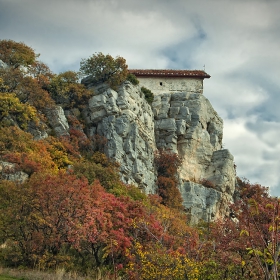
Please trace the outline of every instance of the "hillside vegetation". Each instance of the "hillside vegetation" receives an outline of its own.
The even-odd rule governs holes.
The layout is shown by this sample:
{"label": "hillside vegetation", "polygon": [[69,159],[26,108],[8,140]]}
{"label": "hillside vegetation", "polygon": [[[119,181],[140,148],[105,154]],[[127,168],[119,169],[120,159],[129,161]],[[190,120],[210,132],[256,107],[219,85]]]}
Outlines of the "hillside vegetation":
{"label": "hillside vegetation", "polygon": [[[71,71],[55,74],[44,63],[40,62],[33,49],[24,44],[8,40],[0,40],[0,58],[5,64],[0,70],[0,248],[0,263],[2,267],[54,271],[62,270],[89,279],[144,279],[204,280],[217,279],[279,279],[279,199],[270,196],[267,188],[239,179],[235,202],[230,205],[229,215],[213,223],[202,221],[196,226],[189,225],[188,214],[183,210],[176,174],[181,159],[167,151],[160,151],[155,155],[158,177],[158,194],[146,195],[134,186],[124,184],[119,178],[119,165],[104,155],[106,139],[99,137],[88,137],[86,131],[87,126],[80,112],[94,93],[79,82],[82,74]],[[97,53],[87,60],[82,60],[81,69],[86,75],[95,75],[96,83],[107,82],[114,87],[125,80],[128,74],[125,59]],[[58,137],[51,127],[46,113],[57,105],[68,111],[69,133]]]}

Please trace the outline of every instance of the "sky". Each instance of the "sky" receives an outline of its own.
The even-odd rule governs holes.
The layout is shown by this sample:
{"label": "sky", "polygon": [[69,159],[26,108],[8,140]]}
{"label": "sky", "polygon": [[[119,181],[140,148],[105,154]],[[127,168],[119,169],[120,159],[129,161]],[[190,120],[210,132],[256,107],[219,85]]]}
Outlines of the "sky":
{"label": "sky", "polygon": [[53,72],[58,73],[69,70],[79,70],[80,61],[97,52],[125,58],[129,68],[152,69],[180,69],[205,70],[212,78],[204,80],[204,94],[224,121],[224,147],[230,150],[235,159],[238,176],[270,188],[271,195],[280,196],[280,37],[280,0],[47,0],[0,0],[0,39],[9,39],[19,42],[23,42],[34,49],[36,53],[40,53],[39,59],[48,65]]}

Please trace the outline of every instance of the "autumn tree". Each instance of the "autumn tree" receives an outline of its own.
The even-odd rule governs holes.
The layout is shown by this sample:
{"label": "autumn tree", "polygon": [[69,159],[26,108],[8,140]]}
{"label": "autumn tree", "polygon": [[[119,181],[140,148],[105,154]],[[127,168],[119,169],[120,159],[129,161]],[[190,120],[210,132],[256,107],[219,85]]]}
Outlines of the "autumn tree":
{"label": "autumn tree", "polygon": [[138,202],[132,200],[128,197],[117,197],[105,191],[98,181],[89,184],[85,177],[78,178],[74,175],[61,172],[57,174],[46,174],[42,173],[34,173],[28,181],[21,185],[0,181],[0,214],[1,218],[0,229],[0,237],[4,241],[13,243],[13,248],[19,252],[18,259],[18,264],[25,264],[29,266],[36,264],[47,266],[56,266],[64,259],[61,254],[65,254],[74,259],[84,269],[92,268],[106,263],[111,264],[113,257],[115,262],[123,262],[126,252],[131,245],[132,238],[133,222],[143,217],[144,206]]}
{"label": "autumn tree", "polygon": [[17,266],[17,265],[21,264],[26,260],[28,260],[31,253],[33,249],[30,246],[28,250],[22,250],[20,249],[26,246],[21,242],[28,242],[29,238],[25,230],[26,222],[22,220],[22,217],[29,215],[30,209],[28,204],[30,200],[29,194],[25,187],[19,187],[17,183],[9,181],[1,180],[0,183],[0,221],[1,219],[0,228],[0,235],[1,243],[7,246],[1,249],[1,262],[7,265]]}
{"label": "autumn tree", "polygon": [[27,126],[28,121],[35,120],[36,120],[36,112],[35,108],[27,104],[22,104],[19,100],[14,94],[7,93],[5,94],[1,94],[0,99],[0,115],[1,113],[0,119],[1,125],[18,125],[22,128],[26,128]]}
{"label": "autumn tree", "polygon": [[89,59],[83,59],[80,64],[80,70],[82,74],[86,76],[91,76],[95,84],[107,82],[110,86],[114,88],[119,85],[126,80],[128,73],[126,60],[118,55],[115,59],[110,54],[105,55],[100,52],[93,54]]}
{"label": "autumn tree", "polygon": [[7,63],[9,67],[0,69],[0,76],[2,79],[6,92],[13,93],[19,98],[20,102],[27,103],[27,102],[42,112],[45,108],[49,108],[53,106],[54,102],[47,91],[45,90],[50,81],[50,79],[53,75],[47,65],[37,60],[38,55],[35,54],[34,50],[23,43],[19,43],[11,40],[0,40],[0,59]]}
{"label": "autumn tree", "polygon": [[0,78],[0,92],[7,92],[8,90],[8,86],[4,84],[4,82],[3,78]]}
{"label": "autumn tree", "polygon": [[15,93],[9,92],[9,86],[5,85],[3,78],[0,78],[0,93],[1,91],[0,100],[0,126],[6,126],[17,125],[24,129],[27,127],[28,122],[33,121],[38,121],[37,112],[35,108],[29,104],[22,103],[16,95]]}
{"label": "autumn tree", "polygon": [[29,174],[39,170],[40,172],[44,171],[50,173],[57,172],[60,167],[60,169],[66,167],[71,163],[66,150],[62,144],[58,140],[54,141],[52,137],[45,139],[34,141],[32,135],[15,126],[5,127],[0,127],[0,157],[4,160],[13,163],[15,163],[18,170],[24,171]]}
{"label": "autumn tree", "polygon": [[73,171],[78,177],[85,176],[91,182],[97,179],[101,182],[102,186],[108,191],[113,191],[120,187],[122,183],[120,180],[119,169],[119,165],[113,161],[106,157],[106,155],[100,152],[96,152],[86,159],[78,160],[73,164]]}
{"label": "autumn tree", "polygon": [[156,242],[152,243],[146,244],[144,246],[140,243],[136,243],[133,253],[134,258],[132,258],[127,269],[127,273],[131,278],[129,279],[150,280],[158,279],[167,280],[173,279],[180,280],[197,280],[200,274],[201,264],[195,260],[190,259],[183,253],[178,250],[172,251],[169,250],[163,246]]}
{"label": "autumn tree", "polygon": [[41,88],[46,90],[47,89],[51,79],[54,75],[48,66],[44,63],[36,60],[29,68],[28,70],[28,74],[32,76],[35,80],[36,79]]}
{"label": "autumn tree", "polygon": [[2,78],[3,84],[4,86],[5,84],[6,90],[4,91],[10,92],[14,92],[21,83],[22,79],[23,79],[24,75],[20,69],[8,68],[3,68],[1,69],[0,70],[0,77]]}
{"label": "autumn tree", "polygon": [[246,249],[248,245],[247,240],[243,237],[240,236],[240,229],[238,224],[237,224],[228,217],[214,222],[209,225],[204,225],[200,224],[198,229],[200,232],[204,231],[201,235],[200,248],[197,252],[197,258],[204,263],[204,266],[201,275],[203,280],[218,279],[223,279],[228,280],[237,279],[241,280],[250,279],[263,279],[256,263],[248,253]]}
{"label": "autumn tree", "polygon": [[65,108],[69,108],[78,107],[82,108],[86,104],[93,93],[90,90],[86,89],[84,85],[79,83],[79,73],[72,71],[68,71],[61,73],[52,77],[50,82],[48,86],[48,89],[51,94],[52,98],[59,104],[61,104]]}
{"label": "autumn tree", "polygon": [[[247,180],[240,180],[238,177],[238,198],[230,207],[231,214],[222,220],[211,224],[209,235],[207,235],[207,239],[201,247],[201,251],[199,255],[206,257],[207,261],[205,262],[206,266],[205,275],[211,274],[217,278],[230,279],[278,279],[279,255],[279,240],[280,236],[279,225],[279,203],[278,199],[271,197],[268,192],[268,189],[258,184],[252,184]],[[213,279],[205,277],[204,279]]]}
{"label": "autumn tree", "polygon": [[142,218],[134,221],[134,234],[133,243],[130,249],[129,262],[127,269],[127,273],[134,279],[198,279],[202,264],[193,257],[198,248],[198,235],[196,231],[188,226],[186,221],[187,219],[186,214],[179,210],[167,207],[160,203],[161,198],[157,195],[149,195],[150,203],[146,207],[146,211],[142,214]]}
{"label": "autumn tree", "polygon": [[280,242],[280,203],[279,199],[269,196],[268,189],[258,184],[252,184],[247,180],[242,180],[238,179],[240,190],[240,200],[236,206],[239,212],[242,212],[238,215],[241,226],[241,235],[248,240],[248,246],[247,248],[248,254],[254,257],[266,280],[271,279],[279,279],[279,264]]}
{"label": "autumn tree", "polygon": [[[15,241],[19,245],[18,249],[21,253],[21,263],[30,266],[40,263],[44,257],[49,258],[51,254],[51,260],[57,262],[56,257],[63,245],[67,243],[69,236],[69,231],[73,230],[78,224],[78,219],[83,213],[81,204],[87,202],[77,198],[83,197],[88,188],[87,180],[77,179],[73,176],[66,176],[62,174],[58,176],[54,175],[44,175],[41,173],[32,177],[31,180],[21,185],[16,184],[7,188],[4,181],[0,186],[1,196],[1,205],[6,206],[1,209],[6,212],[6,217],[1,224],[0,233],[9,241]],[[4,204],[2,199],[7,200]],[[17,203],[15,206],[13,202]]]}
{"label": "autumn tree", "polygon": [[29,66],[33,64],[38,56],[38,55],[35,54],[34,50],[30,47],[21,42],[16,42],[12,40],[0,40],[0,59],[8,65],[14,68],[18,68],[20,66]]}

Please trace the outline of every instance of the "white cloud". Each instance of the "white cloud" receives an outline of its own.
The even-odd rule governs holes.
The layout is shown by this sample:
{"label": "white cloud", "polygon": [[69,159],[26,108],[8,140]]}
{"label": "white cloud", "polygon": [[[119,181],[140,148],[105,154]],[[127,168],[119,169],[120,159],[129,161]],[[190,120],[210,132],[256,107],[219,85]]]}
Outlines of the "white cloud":
{"label": "white cloud", "polygon": [[1,38],[23,41],[41,54],[41,59],[48,64],[53,71],[78,70],[80,60],[100,51],[114,56],[120,55],[126,58],[129,68],[184,68],[203,69],[203,65],[212,77],[204,82],[204,93],[224,120],[224,142],[235,157],[238,173],[260,183],[272,186],[275,194],[280,181],[280,148],[278,143],[280,127],[279,93],[280,85],[279,73],[280,57],[279,53],[280,37],[280,2],[272,0],[187,0],[152,0],[101,0],[48,0],[28,0],[20,1],[0,0],[0,30]]}
{"label": "white cloud", "polygon": [[271,194],[280,196],[279,181],[279,174],[280,163],[279,159],[280,153],[280,146],[278,140],[280,136],[280,123],[267,124],[267,129],[263,129],[263,134],[255,130],[249,130],[247,126],[248,121],[255,123],[257,118],[252,116],[250,120],[241,118],[231,119],[224,119],[224,139],[225,147],[230,149],[231,152],[234,156],[237,167],[237,176],[248,178],[253,183],[259,183],[265,186],[271,187]]}

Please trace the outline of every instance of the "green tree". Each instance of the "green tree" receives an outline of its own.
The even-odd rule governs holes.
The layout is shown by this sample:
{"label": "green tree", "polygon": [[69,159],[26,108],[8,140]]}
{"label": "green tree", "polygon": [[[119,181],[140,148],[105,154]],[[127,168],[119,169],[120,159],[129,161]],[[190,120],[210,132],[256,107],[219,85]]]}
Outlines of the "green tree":
{"label": "green tree", "polygon": [[129,73],[127,77],[128,82],[129,81],[134,85],[138,85],[139,83],[139,81],[135,75],[131,73]]}
{"label": "green tree", "polygon": [[145,97],[145,98],[150,105],[152,103],[154,99],[154,95],[153,92],[150,92],[152,91],[144,87],[141,87],[141,91],[144,93]]}
{"label": "green tree", "polygon": [[96,84],[106,82],[113,88],[119,85],[126,80],[128,73],[126,61],[123,57],[118,56],[114,59],[110,54],[105,55],[100,52],[99,53],[93,54],[90,58],[82,60],[80,64],[80,70],[83,75],[87,76],[87,75],[91,76]]}

